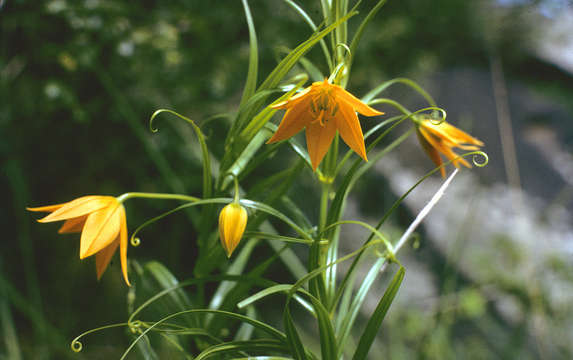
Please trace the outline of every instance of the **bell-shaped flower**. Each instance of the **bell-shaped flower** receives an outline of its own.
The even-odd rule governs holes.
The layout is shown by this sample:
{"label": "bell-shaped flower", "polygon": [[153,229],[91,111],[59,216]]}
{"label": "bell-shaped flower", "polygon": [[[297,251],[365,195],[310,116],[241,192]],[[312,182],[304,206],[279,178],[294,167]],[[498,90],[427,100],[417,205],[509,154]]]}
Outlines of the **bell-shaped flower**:
{"label": "bell-shaped flower", "polygon": [[124,206],[113,196],[84,196],[66,203],[26,209],[36,212],[50,212],[50,214],[37,221],[43,223],[61,221],[65,221],[58,232],[65,233],[81,232],[80,247],[80,260],[95,254],[97,278],[100,279],[116,250],[120,247],[121,268],[125,282],[130,285],[127,274],[127,226]]}
{"label": "bell-shaped flower", "polygon": [[305,128],[306,132],[306,142],[313,170],[317,168],[326,154],[337,131],[348,146],[367,162],[363,133],[356,112],[366,116],[375,116],[384,114],[367,105],[338,85],[330,84],[326,79],[322,82],[317,82],[287,100],[270,106],[274,109],[283,109],[287,110],[277,130],[267,143],[273,143],[290,138]]}
{"label": "bell-shaped flower", "polygon": [[246,227],[248,215],[246,210],[238,203],[234,202],[225,206],[222,210],[219,216],[219,233],[222,246],[228,257],[230,257],[240,241]]}
{"label": "bell-shaped flower", "polygon": [[[460,163],[467,167],[471,167],[470,163],[453,151],[453,148],[458,148],[464,150],[479,150],[479,147],[484,146],[484,143],[445,121],[438,121],[426,118],[415,118],[416,130],[420,143],[425,151],[437,166],[441,166],[443,162],[440,153],[450,160],[458,169]],[[440,170],[442,177],[445,177],[446,172],[443,166]]]}

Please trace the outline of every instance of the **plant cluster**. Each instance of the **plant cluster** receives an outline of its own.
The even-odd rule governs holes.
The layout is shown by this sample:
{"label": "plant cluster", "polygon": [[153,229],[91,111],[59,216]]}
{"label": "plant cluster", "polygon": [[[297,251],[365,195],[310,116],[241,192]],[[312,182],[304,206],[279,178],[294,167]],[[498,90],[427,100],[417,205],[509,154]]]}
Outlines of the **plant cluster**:
{"label": "plant cluster", "polygon": [[[65,221],[59,233],[80,232],[80,259],[95,255],[98,280],[102,276],[118,248],[123,278],[130,289],[146,288],[150,277],[160,285],[152,296],[138,304],[132,298],[128,322],[91,330],[81,335],[116,326],[126,326],[133,336],[133,342],[125,352],[124,357],[135,347],[148,356],[157,355],[159,338],[173,351],[186,358],[316,359],[366,358],[383,320],[400,287],[405,271],[397,256],[425,215],[439,199],[457,171],[452,174],[413,223],[398,240],[384,234],[383,225],[408,194],[422,181],[439,170],[445,179],[447,164],[472,166],[464,157],[482,155],[485,165],[488,156],[479,150],[484,143],[446,122],[446,111],[437,106],[430,95],[412,80],[401,78],[386,81],[359,98],[348,91],[356,50],[365,29],[387,1],[380,0],[359,20],[354,34],[349,34],[348,23],[358,18],[359,1],[351,7],[348,0],[321,0],[322,18],[318,26],[303,8],[289,0],[284,0],[312,30],[312,35],[286,54],[264,80],[259,81],[257,34],[247,0],[242,0],[249,33],[249,64],[241,100],[234,115],[223,114],[207,120],[224,119],[228,125],[225,139],[207,138],[202,130],[202,124],[169,109],[159,109],[151,116],[150,129],[157,132],[154,124],[160,115],[170,115],[189,124],[196,136],[202,161],[202,194],[128,192],[116,197],[95,195],[81,197],[65,203],[27,209],[50,213],[39,222]],[[421,147],[437,167],[422,178],[385,211],[375,225],[343,218],[346,201],[358,179],[389,152],[394,150],[413,133],[417,134]],[[193,278],[178,282],[162,264],[153,261],[143,266],[127,257],[128,245],[140,246],[140,232],[167,216],[186,209],[195,209],[193,227],[197,244]],[[135,198],[176,201],[177,206],[141,224],[129,236],[124,203]],[[296,181],[311,175],[320,195],[317,222],[309,215],[315,210],[300,207],[290,193]],[[394,272],[361,334],[355,332],[359,310],[384,272]],[[383,97],[384,91],[395,84],[403,84],[421,95],[428,103],[427,107],[411,111],[394,99]],[[275,173],[261,178],[258,171],[275,160],[284,147],[297,156]],[[368,229],[369,236],[361,242],[341,236],[340,227],[351,225]],[[278,263],[294,279],[293,283],[280,283],[265,277],[267,270]],[[279,322],[263,305],[269,297],[283,299],[281,306],[272,309],[283,314]],[[315,46],[322,52],[324,63],[317,65],[304,56]],[[211,143],[224,141],[224,154],[219,159],[210,149]],[[364,133],[357,113],[368,117],[374,125]],[[341,254],[339,243],[351,241],[355,249],[347,254]],[[380,105],[397,111],[398,115],[385,118]],[[278,126],[271,121],[276,112],[284,110],[284,114]],[[256,256],[257,250],[265,246],[271,252],[267,257]],[[307,338],[314,330],[318,333],[318,346]],[[307,146],[302,146],[296,135],[304,131]],[[81,351],[79,337],[72,342],[73,351]],[[472,151],[462,155],[455,153],[454,148]],[[349,263],[346,271],[339,270],[342,262]],[[301,325],[313,322],[317,330]],[[367,270],[362,279],[360,269]]]}

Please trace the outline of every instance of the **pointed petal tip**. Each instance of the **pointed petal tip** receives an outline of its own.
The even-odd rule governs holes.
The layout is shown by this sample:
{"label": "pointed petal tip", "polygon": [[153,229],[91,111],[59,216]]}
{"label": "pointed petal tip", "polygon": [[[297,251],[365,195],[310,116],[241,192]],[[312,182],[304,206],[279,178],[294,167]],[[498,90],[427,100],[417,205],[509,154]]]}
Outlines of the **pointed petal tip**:
{"label": "pointed petal tip", "polygon": [[37,207],[28,207],[24,208],[28,211],[35,212],[52,212],[60,208],[66,204],[63,203],[61,204],[52,205]]}

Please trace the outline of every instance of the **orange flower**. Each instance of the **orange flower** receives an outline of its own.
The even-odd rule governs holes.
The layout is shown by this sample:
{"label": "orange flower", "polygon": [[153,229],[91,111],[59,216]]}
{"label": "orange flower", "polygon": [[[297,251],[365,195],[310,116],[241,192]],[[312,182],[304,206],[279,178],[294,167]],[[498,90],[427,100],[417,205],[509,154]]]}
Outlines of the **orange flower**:
{"label": "orange flower", "polygon": [[[459,167],[459,162],[467,167],[472,167],[463,157],[457,158],[458,154],[451,149],[455,147],[465,150],[479,150],[479,147],[484,146],[484,143],[452,125],[444,121],[439,122],[425,118],[423,119],[416,119],[418,138],[423,148],[432,160],[437,166],[441,166],[443,162],[440,153],[453,162],[454,166]],[[443,167],[440,169],[442,177],[446,176],[445,168]]]}
{"label": "orange flower", "polygon": [[287,139],[295,135],[304,128],[306,128],[306,139],[308,151],[313,169],[316,170],[328,150],[337,130],[348,146],[366,161],[367,161],[363,135],[356,111],[365,116],[375,116],[383,114],[365,104],[341,87],[330,83],[326,79],[322,82],[315,82],[309,87],[287,100],[271,106],[274,109],[287,109],[285,114],[276,132],[266,143],[273,143]]}
{"label": "orange flower", "polygon": [[221,243],[228,257],[230,257],[242,238],[247,222],[248,215],[245,209],[239,204],[234,202],[225,206],[222,210],[219,217],[219,231]]}
{"label": "orange flower", "polygon": [[42,223],[66,220],[58,232],[65,233],[81,232],[80,247],[80,260],[95,254],[97,275],[98,281],[107,267],[118,246],[120,246],[120,255],[122,272],[125,282],[130,285],[127,274],[127,226],[124,206],[113,196],[84,196],[66,203],[26,209],[30,211],[41,212],[50,212],[50,214],[37,221]]}

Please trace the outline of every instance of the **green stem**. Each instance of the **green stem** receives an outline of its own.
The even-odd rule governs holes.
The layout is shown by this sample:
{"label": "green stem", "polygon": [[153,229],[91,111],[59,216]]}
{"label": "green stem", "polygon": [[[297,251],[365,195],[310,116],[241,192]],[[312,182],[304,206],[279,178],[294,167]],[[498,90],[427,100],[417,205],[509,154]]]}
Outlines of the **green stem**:
{"label": "green stem", "polygon": [[117,196],[117,200],[121,203],[129,199],[134,198],[142,198],[159,199],[180,200],[184,201],[193,202],[200,201],[201,199],[196,197],[185,195],[179,194],[157,193],[133,192],[129,193],[125,193],[118,197]]}
{"label": "green stem", "polygon": [[321,190],[322,188],[320,204],[319,223],[319,233],[321,233],[324,228],[326,224],[327,217],[328,211],[328,200],[330,189],[330,184],[325,182],[321,182]]}
{"label": "green stem", "polygon": [[239,196],[239,187],[238,180],[236,176],[233,176],[234,182],[234,198],[233,203],[238,204],[239,204],[240,197]]}

